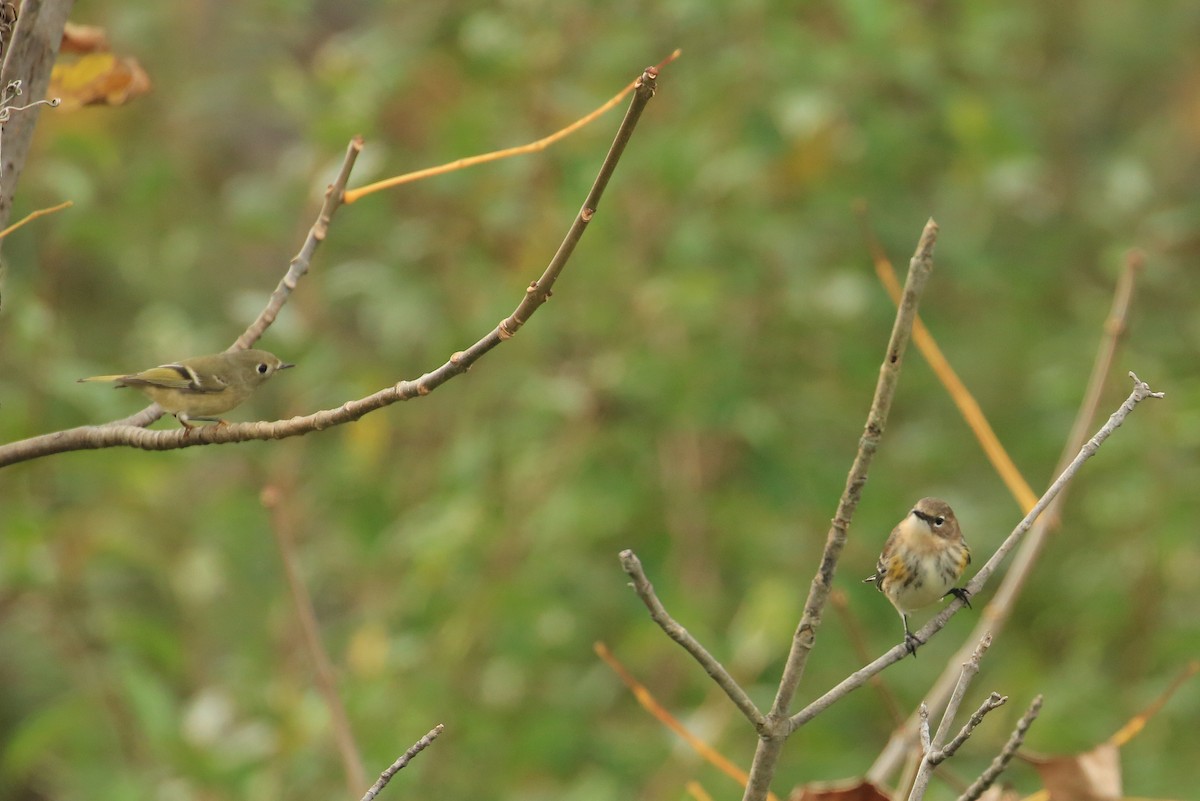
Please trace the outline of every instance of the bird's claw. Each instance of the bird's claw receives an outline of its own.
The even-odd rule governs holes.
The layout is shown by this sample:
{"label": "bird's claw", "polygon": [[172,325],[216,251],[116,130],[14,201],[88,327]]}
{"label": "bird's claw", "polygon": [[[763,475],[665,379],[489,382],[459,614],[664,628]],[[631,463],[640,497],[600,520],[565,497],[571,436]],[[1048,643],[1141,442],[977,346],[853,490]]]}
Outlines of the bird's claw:
{"label": "bird's claw", "polygon": [[915,659],[916,655],[916,649],[919,645],[923,645],[924,642],[911,633],[906,631],[904,643],[906,649]]}
{"label": "bird's claw", "polygon": [[952,595],[963,602],[967,608],[972,608],[970,601],[970,593],[964,588],[955,587],[950,589],[943,597],[944,598]]}

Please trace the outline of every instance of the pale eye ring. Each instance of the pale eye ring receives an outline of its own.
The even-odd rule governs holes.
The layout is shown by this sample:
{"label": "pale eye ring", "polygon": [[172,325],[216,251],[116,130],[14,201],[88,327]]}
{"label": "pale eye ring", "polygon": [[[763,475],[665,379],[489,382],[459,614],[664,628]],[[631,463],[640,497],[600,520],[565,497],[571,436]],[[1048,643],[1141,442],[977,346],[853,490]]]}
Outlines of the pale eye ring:
{"label": "pale eye ring", "polygon": [[269,370],[269,366],[265,363],[258,363],[256,367],[257,372],[261,375],[265,375]]}
{"label": "pale eye ring", "polygon": [[937,516],[934,520],[935,527],[940,527],[944,524],[945,520],[944,516]]}

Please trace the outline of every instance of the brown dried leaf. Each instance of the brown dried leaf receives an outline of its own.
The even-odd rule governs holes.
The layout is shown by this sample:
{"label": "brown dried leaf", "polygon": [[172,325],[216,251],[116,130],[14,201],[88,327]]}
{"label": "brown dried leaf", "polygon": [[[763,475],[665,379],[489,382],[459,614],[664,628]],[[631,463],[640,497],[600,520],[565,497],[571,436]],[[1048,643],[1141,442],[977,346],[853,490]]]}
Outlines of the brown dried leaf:
{"label": "brown dried leaf", "polygon": [[59,53],[70,53],[81,54],[108,50],[109,47],[105,30],[98,26],[83,25],[67,22],[64,31]]}
{"label": "brown dried leaf", "polygon": [[1103,743],[1092,750],[1074,755],[1050,757],[1026,757],[1038,772],[1051,801],[1118,801],[1123,797],[1118,747],[1109,743]]}
{"label": "brown dried leaf", "polygon": [[148,76],[135,59],[129,57],[119,58],[110,52],[89,53],[70,63],[58,63],[53,67],[48,96],[61,98],[63,110],[95,104],[120,105],[135,97],[148,92],[151,86]]}

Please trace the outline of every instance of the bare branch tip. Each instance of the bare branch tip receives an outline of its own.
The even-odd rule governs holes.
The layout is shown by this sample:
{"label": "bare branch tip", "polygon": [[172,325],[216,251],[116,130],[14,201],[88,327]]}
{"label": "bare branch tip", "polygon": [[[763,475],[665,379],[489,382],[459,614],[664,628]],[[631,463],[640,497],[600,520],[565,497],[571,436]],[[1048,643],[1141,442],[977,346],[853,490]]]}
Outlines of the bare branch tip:
{"label": "bare branch tip", "polygon": [[1141,394],[1142,397],[1151,397],[1161,399],[1165,397],[1165,392],[1156,392],[1151,390],[1148,384],[1140,380],[1133,371],[1129,371],[1128,375],[1133,380],[1135,392]]}

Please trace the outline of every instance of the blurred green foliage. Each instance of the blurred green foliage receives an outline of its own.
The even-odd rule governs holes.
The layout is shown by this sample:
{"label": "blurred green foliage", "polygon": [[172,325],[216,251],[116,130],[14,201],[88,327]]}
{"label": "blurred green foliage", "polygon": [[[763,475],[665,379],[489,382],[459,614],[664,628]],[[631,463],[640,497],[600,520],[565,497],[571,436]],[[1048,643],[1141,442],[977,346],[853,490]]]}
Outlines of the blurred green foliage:
{"label": "blurred green foliage", "polygon": [[[0,437],[4,442],[135,412],[141,397],[73,383],[78,376],[134,369],[226,347],[262,305],[300,243],[350,136],[367,137],[354,184],[542,137],[596,106],[647,66],[682,46],[552,300],[515,339],[433,395],[303,439],[161,453],[112,450],[66,454],[5,469],[0,498],[0,798],[240,799],[349,797],[259,495],[277,485],[298,528],[302,563],[369,773],[379,771],[438,721],[447,731],[387,792],[456,798],[567,799],[679,798],[690,777],[726,799],[738,792],[645,715],[591,651],[602,639],[699,735],[748,766],[754,737],[696,666],[650,623],[615,560],[620,548],[637,550],[667,605],[767,706],[863,422],[894,311],[873,277],[856,202],[864,199],[886,252],[903,268],[928,215],[943,226],[923,316],[1034,487],[1045,486],[1081,396],[1124,253],[1136,245],[1147,253],[1127,336],[1110,380],[1104,413],[1128,393],[1130,368],[1168,397],[1140,408],[1073,484],[1065,518],[971,692],[1011,695],[951,765],[968,778],[989,762],[1032,695],[1047,697],[1027,745],[1043,753],[1084,748],[1112,733],[1200,652],[1200,552],[1195,537],[1200,409],[1196,257],[1200,248],[1200,6],[1187,2],[926,2],[585,4],[513,0],[492,4],[248,0],[231,4],[94,2],[77,7],[77,21],[105,26],[116,49],[142,61],[156,89],[126,107],[43,114],[14,216],[70,198],[76,205],[7,239],[0,334]],[[299,364],[232,416],[269,419],[327,408],[429,370],[495,326],[544,266],[581,202],[616,127],[616,112],[548,151],[372,196],[341,211],[307,278],[261,344]],[[889,528],[916,497],[950,498],[978,555],[989,554],[1021,516],[941,389],[914,351],[836,579],[877,652],[898,642],[898,620],[872,588],[861,585]],[[862,774],[891,729],[878,697],[863,689],[790,741],[775,787]],[[1149,797],[1184,794],[1200,747],[1200,686],[1189,684],[1124,752],[1128,792]],[[858,665],[841,622],[827,614],[799,701],[816,696]],[[966,613],[920,654],[885,675],[911,708],[972,622]],[[1026,791],[1037,781],[1019,764],[1007,777]]]}

